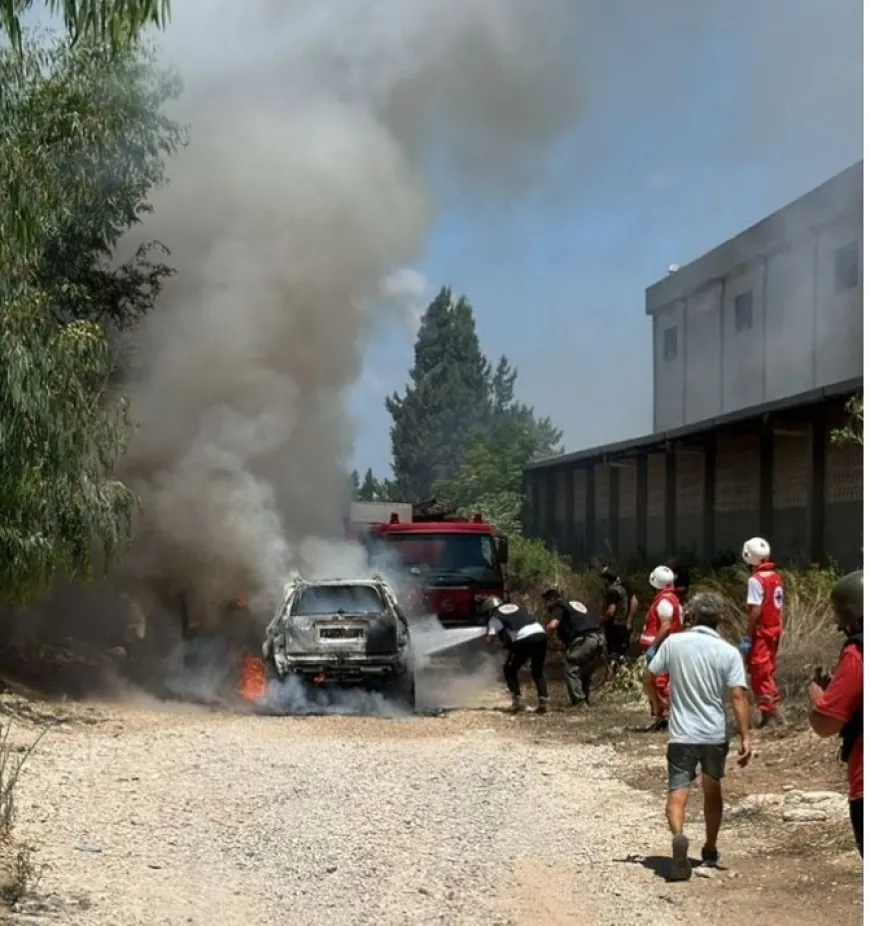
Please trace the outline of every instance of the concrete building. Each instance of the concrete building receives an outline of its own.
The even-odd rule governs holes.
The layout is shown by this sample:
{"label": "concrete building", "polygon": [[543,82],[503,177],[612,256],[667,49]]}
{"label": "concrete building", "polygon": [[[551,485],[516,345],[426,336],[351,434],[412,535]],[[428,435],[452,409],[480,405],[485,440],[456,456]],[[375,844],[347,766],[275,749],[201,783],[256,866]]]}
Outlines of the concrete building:
{"label": "concrete building", "polygon": [[859,163],[646,290],[646,313],[653,318],[654,431],[668,430],[863,376],[863,267],[862,230],[863,162]]}
{"label": "concrete building", "polygon": [[578,561],[601,555],[622,558],[639,554],[653,558],[690,551],[709,560],[739,550],[745,538],[759,533],[769,538],[779,559],[832,559],[845,568],[862,562],[863,458],[860,446],[838,446],[829,435],[846,423],[845,403],[863,387],[863,166],[861,162],[646,290],[646,310],[653,324],[654,434],[532,464],[526,475],[526,528]]}

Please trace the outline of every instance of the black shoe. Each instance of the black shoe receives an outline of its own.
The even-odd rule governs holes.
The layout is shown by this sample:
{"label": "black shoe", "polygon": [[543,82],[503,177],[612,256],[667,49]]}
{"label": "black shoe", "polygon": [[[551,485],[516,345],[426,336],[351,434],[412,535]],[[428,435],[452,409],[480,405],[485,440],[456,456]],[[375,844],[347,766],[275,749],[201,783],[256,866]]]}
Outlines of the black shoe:
{"label": "black shoe", "polygon": [[687,837],[681,834],[672,838],[672,852],[673,858],[669,881],[686,881],[690,879],[692,874],[691,864],[688,858],[688,851],[689,843]]}
{"label": "black shoe", "polygon": [[717,849],[709,849],[703,846],[701,855],[702,857],[702,865],[705,867],[711,867],[715,868],[719,866],[720,856]]}

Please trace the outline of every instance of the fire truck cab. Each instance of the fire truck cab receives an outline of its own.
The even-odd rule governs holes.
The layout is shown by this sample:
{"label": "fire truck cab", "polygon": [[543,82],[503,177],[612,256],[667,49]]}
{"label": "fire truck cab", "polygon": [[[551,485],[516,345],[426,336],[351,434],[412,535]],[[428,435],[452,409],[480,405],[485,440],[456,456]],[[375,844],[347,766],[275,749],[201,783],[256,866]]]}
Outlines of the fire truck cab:
{"label": "fire truck cab", "polygon": [[348,520],[348,536],[354,537],[367,547],[370,560],[383,570],[400,575],[405,581],[402,598],[412,614],[435,614],[444,626],[472,626],[482,624],[486,618],[479,608],[483,600],[492,595],[507,599],[508,538],[498,534],[478,513],[469,519],[456,515],[448,505],[438,500],[414,505],[391,505],[376,502],[381,518],[389,508],[389,515],[383,520],[368,521],[365,516],[375,512],[361,507],[368,503],[357,503]]}

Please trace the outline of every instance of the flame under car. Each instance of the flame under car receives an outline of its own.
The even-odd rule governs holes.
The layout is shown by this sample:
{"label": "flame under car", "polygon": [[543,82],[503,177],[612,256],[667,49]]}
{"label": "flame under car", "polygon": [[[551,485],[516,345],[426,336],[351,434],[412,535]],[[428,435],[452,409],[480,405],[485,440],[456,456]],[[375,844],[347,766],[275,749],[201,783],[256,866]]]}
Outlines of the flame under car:
{"label": "flame under car", "polygon": [[263,655],[270,679],[281,681],[294,678],[310,686],[337,685],[375,690],[413,709],[415,700],[415,690],[408,624],[395,595],[386,582],[379,578],[368,579],[308,581],[296,580],[286,586],[281,606],[267,629]]}

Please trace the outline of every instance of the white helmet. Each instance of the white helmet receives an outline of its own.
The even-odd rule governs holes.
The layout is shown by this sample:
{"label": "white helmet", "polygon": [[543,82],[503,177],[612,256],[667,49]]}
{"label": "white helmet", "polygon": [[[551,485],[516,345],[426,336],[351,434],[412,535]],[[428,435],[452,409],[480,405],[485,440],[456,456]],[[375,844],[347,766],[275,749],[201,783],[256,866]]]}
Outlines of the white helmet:
{"label": "white helmet", "polygon": [[651,573],[649,579],[651,586],[658,590],[662,590],[674,585],[675,577],[674,572],[667,566],[662,565],[656,567]]}
{"label": "white helmet", "polygon": [[744,543],[742,554],[743,559],[748,565],[756,566],[769,560],[771,552],[769,543],[764,539],[760,537],[753,537]]}

